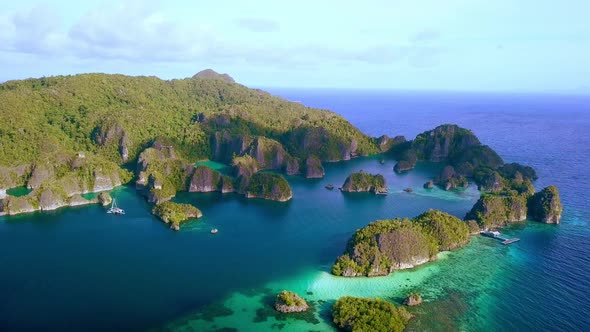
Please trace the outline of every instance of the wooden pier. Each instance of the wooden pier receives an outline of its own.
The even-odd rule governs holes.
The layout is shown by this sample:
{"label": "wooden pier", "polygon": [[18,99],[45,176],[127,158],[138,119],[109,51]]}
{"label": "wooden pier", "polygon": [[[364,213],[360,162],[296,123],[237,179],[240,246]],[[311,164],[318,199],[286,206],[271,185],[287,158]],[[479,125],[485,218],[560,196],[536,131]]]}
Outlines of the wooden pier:
{"label": "wooden pier", "polygon": [[480,232],[481,235],[499,240],[500,240],[503,245],[507,245],[518,241],[521,240],[518,238],[513,238],[509,239],[502,236],[501,235],[499,232]]}

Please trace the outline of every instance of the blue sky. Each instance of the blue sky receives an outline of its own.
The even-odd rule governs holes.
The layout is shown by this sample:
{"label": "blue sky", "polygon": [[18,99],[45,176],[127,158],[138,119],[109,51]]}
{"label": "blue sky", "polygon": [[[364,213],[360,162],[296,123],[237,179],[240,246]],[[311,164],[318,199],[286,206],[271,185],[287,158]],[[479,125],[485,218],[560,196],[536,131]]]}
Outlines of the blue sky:
{"label": "blue sky", "polygon": [[44,2],[21,0],[3,3],[0,10],[0,81],[33,77],[90,72],[121,73],[131,75],[155,75],[165,79],[189,77],[205,67],[228,73],[239,82],[249,86],[276,87],[375,88],[381,89],[440,90],[590,92],[590,0],[457,0],[275,1],[239,1],[227,0],[205,1],[52,1]]}

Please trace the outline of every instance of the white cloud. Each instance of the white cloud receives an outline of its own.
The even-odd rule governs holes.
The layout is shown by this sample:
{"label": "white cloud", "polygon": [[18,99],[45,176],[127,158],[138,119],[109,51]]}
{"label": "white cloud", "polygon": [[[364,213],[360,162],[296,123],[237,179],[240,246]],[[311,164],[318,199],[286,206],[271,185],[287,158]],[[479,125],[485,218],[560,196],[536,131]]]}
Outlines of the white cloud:
{"label": "white cloud", "polygon": [[45,6],[36,6],[26,10],[4,15],[0,19],[0,50],[34,54],[50,54],[56,52],[62,45],[63,39],[59,31],[60,17],[49,8]]}
{"label": "white cloud", "polygon": [[87,14],[69,30],[69,36],[80,56],[91,58],[95,57],[147,61],[188,61],[203,56],[216,47],[215,35],[206,27],[197,25],[183,25],[165,16],[152,7],[147,7],[139,3],[129,3],[120,5],[114,9],[104,10],[97,9]]}

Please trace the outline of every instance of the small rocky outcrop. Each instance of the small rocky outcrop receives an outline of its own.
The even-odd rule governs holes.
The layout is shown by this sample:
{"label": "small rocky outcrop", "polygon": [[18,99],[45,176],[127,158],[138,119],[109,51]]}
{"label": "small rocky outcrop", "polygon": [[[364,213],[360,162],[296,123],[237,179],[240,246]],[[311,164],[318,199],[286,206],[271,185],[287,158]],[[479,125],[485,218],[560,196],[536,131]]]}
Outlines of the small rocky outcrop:
{"label": "small rocky outcrop", "polygon": [[361,172],[354,173],[348,176],[340,190],[346,192],[370,192],[378,194],[379,193],[387,193],[387,187],[385,178],[380,174],[371,174],[360,171]]}
{"label": "small rocky outcrop", "polygon": [[255,173],[249,180],[245,193],[247,198],[259,198],[283,202],[290,200],[292,197],[292,191],[288,183],[281,175],[270,173]]}
{"label": "small rocky outcrop", "polygon": [[409,306],[417,306],[423,303],[423,299],[422,298],[419,294],[415,293],[411,293],[404,299],[403,304]]}
{"label": "small rocky outcrop", "polygon": [[101,192],[98,196],[98,202],[103,206],[107,206],[111,204],[112,202],[112,198],[108,192]]}
{"label": "small rocky outcrop", "polygon": [[430,180],[424,184],[423,187],[426,189],[433,189],[434,187],[434,181]]}
{"label": "small rocky outcrop", "polygon": [[415,167],[415,163],[411,163],[410,161],[404,160],[400,160],[402,161],[398,161],[394,166],[393,170],[397,173],[402,173],[410,170],[414,168]]}
{"label": "small rocky outcrop", "polygon": [[563,207],[561,203],[558,189],[554,186],[549,186],[536,193],[529,199],[528,206],[528,213],[533,220],[545,223],[559,224],[563,210]]}
{"label": "small rocky outcrop", "polygon": [[184,222],[188,220],[202,217],[202,212],[197,208],[189,204],[183,204],[167,201],[157,205],[152,209],[152,213],[166,223],[170,223],[172,229],[176,230],[180,229],[179,225]]}
{"label": "small rocky outcrop", "polygon": [[465,176],[458,174],[453,166],[448,165],[441,170],[441,174],[437,177],[436,182],[442,188],[447,191],[454,189],[460,188],[464,188],[468,186],[468,182]]}
{"label": "small rocky outcrop", "polygon": [[307,311],[309,307],[305,300],[295,293],[288,291],[284,290],[277,295],[274,307],[277,311],[284,313],[302,312]]}
{"label": "small rocky outcrop", "polygon": [[310,156],[306,159],[305,164],[305,177],[308,178],[323,178],[325,174],[325,172],[320,159],[318,157],[314,156]]}

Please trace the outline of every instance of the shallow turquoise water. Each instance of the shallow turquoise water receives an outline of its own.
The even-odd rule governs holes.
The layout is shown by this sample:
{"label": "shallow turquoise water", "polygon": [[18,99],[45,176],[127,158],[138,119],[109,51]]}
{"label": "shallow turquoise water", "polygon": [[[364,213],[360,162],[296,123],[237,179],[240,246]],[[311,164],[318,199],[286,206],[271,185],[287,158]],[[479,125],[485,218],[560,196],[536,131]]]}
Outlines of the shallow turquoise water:
{"label": "shallow turquoise water", "polygon": [[[128,213],[124,216],[109,215],[99,206],[68,208],[52,212],[0,218],[0,330],[133,330],[159,329],[200,331],[228,327],[248,331],[273,329],[286,331],[331,330],[329,307],[341,295],[376,296],[398,302],[409,291],[421,291],[427,303],[414,310],[419,319],[410,325],[415,330],[513,331],[517,330],[590,331],[590,234],[589,230],[590,208],[584,194],[590,187],[584,170],[589,168],[590,143],[590,103],[586,99],[547,97],[448,95],[401,95],[291,91],[287,96],[313,106],[332,108],[372,135],[384,133],[413,135],[442,123],[458,123],[475,131],[482,141],[495,149],[508,161],[517,161],[536,167],[540,177],[537,188],[553,183],[560,188],[565,209],[561,226],[526,223],[504,231],[523,240],[506,247],[491,239],[475,238],[467,248],[443,254],[437,262],[382,278],[339,279],[328,274],[331,263],[342,252],[349,236],[357,229],[376,219],[416,215],[431,207],[463,217],[480,194],[473,187],[461,192],[422,189],[422,184],[437,172],[436,166],[423,164],[409,174],[394,175],[392,159],[381,165],[377,157],[326,165],[326,179],[316,180],[288,177],[295,195],[288,203],[247,200],[235,194],[181,194],[177,200],[196,204],[205,216],[174,233],[150,214],[150,206],[130,188],[121,188],[111,193]],[[344,194],[323,188],[328,183],[340,186],[349,172],[361,170],[385,174],[391,193],[386,197],[367,194]],[[285,288],[298,292],[314,304],[314,313],[288,318],[275,314],[269,305],[275,293]],[[219,228],[219,234],[211,235],[210,228]],[[412,186],[413,194],[402,191]]]}
{"label": "shallow turquoise water", "polygon": [[28,189],[24,186],[20,187],[18,187],[12,188],[7,190],[7,194],[10,195],[17,197],[24,196],[30,193],[33,190]]}

